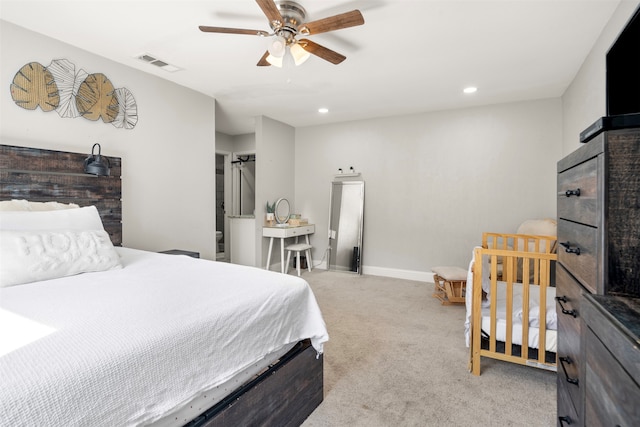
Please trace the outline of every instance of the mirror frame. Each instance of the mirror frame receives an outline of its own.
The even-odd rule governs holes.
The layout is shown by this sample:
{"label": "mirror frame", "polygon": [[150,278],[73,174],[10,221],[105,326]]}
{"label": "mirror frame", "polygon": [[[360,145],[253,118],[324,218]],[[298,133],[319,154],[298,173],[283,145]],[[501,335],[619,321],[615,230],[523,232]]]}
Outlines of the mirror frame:
{"label": "mirror frame", "polygon": [[328,232],[329,240],[329,249],[332,248],[331,236],[332,228],[332,218],[334,190],[334,186],[338,184],[343,187],[346,185],[357,185],[361,187],[361,199],[359,207],[358,220],[358,232],[357,241],[358,253],[356,271],[336,269],[334,264],[331,261],[334,254],[330,253],[334,250],[330,249],[327,261],[327,270],[331,270],[362,275],[362,266],[364,217],[365,186],[365,182],[362,180],[335,180],[331,182],[329,210]]}
{"label": "mirror frame", "polygon": [[[291,213],[291,208],[288,199],[284,198],[279,198],[276,202],[275,204],[274,211],[276,222],[279,224],[287,224],[288,220],[290,219]],[[284,202],[286,202],[286,218],[285,216],[283,221],[279,215],[279,206]]]}

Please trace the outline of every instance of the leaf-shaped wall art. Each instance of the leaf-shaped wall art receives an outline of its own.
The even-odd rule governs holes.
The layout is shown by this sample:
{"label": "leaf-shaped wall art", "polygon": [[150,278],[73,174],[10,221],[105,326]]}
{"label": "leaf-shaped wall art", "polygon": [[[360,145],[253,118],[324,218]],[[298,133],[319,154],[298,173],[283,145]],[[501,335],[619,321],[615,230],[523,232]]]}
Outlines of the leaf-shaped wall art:
{"label": "leaf-shaped wall art", "polygon": [[136,124],[138,120],[137,109],[137,105],[132,93],[126,88],[119,88],[115,90],[115,95],[117,99],[119,107],[119,111],[115,119],[112,123],[112,125],[118,128],[132,129]]}
{"label": "leaf-shaped wall art", "polygon": [[55,59],[46,67],[37,62],[32,62],[25,65],[17,72],[10,87],[12,99],[21,108],[33,110],[39,107],[46,112],[56,110],[61,117],[66,118],[83,117],[96,122],[100,117],[104,123],[112,123],[116,128],[133,129],[136,125],[138,120],[137,105],[132,93],[126,88],[115,90],[113,85],[107,77],[101,73],[89,74],[82,69],[76,70],[76,65],[66,59]]}
{"label": "leaf-shaped wall art", "polygon": [[95,121],[101,117],[104,123],[111,123],[117,115],[119,110],[117,99],[114,94],[114,87],[108,78],[103,73],[95,73],[89,75],[80,85],[76,98],[76,105],[81,116],[87,119]]}
{"label": "leaf-shaped wall art", "polygon": [[34,110],[39,106],[43,111],[48,112],[54,110],[59,104],[60,100],[58,88],[53,76],[44,66],[36,62],[32,62],[23,66],[16,74],[10,87],[11,94],[12,98],[17,105],[25,109]]}
{"label": "leaf-shaped wall art", "polygon": [[56,110],[61,117],[68,118],[73,118],[81,116],[76,105],[76,96],[80,86],[89,74],[81,69],[76,72],[74,64],[65,59],[58,59],[52,61],[47,68],[53,76],[56,82],[59,91],[60,101]]}

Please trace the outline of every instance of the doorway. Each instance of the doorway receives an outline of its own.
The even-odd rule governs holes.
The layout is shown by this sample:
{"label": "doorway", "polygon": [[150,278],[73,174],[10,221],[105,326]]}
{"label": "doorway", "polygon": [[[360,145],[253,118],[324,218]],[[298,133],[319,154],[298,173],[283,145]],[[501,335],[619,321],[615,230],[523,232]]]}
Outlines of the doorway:
{"label": "doorway", "polygon": [[253,216],[255,213],[255,187],[256,157],[255,153],[234,153],[232,162],[233,174],[233,210],[232,214],[236,216]]}
{"label": "doorway", "polygon": [[[225,222],[225,195],[224,180],[225,176],[224,169],[224,164],[225,156],[222,154],[216,154],[215,159],[216,181],[215,185],[216,189],[215,199],[216,201],[216,230],[218,233],[216,233],[216,259],[224,258],[224,243],[226,235]],[[219,237],[219,233],[222,235]]]}

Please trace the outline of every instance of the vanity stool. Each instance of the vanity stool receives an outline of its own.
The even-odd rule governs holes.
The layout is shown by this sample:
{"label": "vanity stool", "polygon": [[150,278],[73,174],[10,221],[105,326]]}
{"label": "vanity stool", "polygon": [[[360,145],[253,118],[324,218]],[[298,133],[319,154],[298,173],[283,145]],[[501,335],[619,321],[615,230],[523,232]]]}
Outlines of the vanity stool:
{"label": "vanity stool", "polygon": [[441,267],[443,266],[431,268],[434,275],[434,282],[435,284],[433,296],[441,300],[443,305],[458,304],[465,304],[465,296],[467,276],[467,270],[459,267]]}
{"label": "vanity stool", "polygon": [[286,271],[288,271],[291,255],[292,252],[296,252],[296,264],[298,277],[301,274],[300,253],[304,251],[306,255],[307,266],[309,273],[311,270],[311,266],[312,262],[311,255],[311,251],[312,245],[305,243],[297,243],[286,247],[287,252]]}

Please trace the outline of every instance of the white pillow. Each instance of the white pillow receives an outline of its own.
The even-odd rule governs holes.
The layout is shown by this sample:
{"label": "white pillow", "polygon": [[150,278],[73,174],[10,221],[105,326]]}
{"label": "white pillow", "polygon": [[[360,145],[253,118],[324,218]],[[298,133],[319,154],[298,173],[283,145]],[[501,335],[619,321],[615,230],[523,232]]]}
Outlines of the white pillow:
{"label": "white pillow", "polygon": [[94,206],[81,207],[83,208],[46,211],[0,211],[0,230],[18,230],[33,231],[56,230],[73,231],[96,230],[105,230],[96,207]]}
{"label": "white pillow", "polygon": [[119,257],[112,244],[107,232],[103,230],[65,231],[16,231],[0,230],[0,287],[4,287],[69,276],[81,273],[104,271],[122,267]]}
{"label": "white pillow", "polygon": [[66,204],[52,201],[48,202],[33,202],[22,199],[14,199],[12,200],[0,201],[0,211],[31,211],[54,210],[77,208],[79,208],[79,205],[72,203]]}
{"label": "white pillow", "polygon": [[52,201],[46,202],[28,202],[30,212],[31,211],[43,211],[56,210],[71,209],[75,209],[79,208],[79,205],[72,203],[66,204]]}

